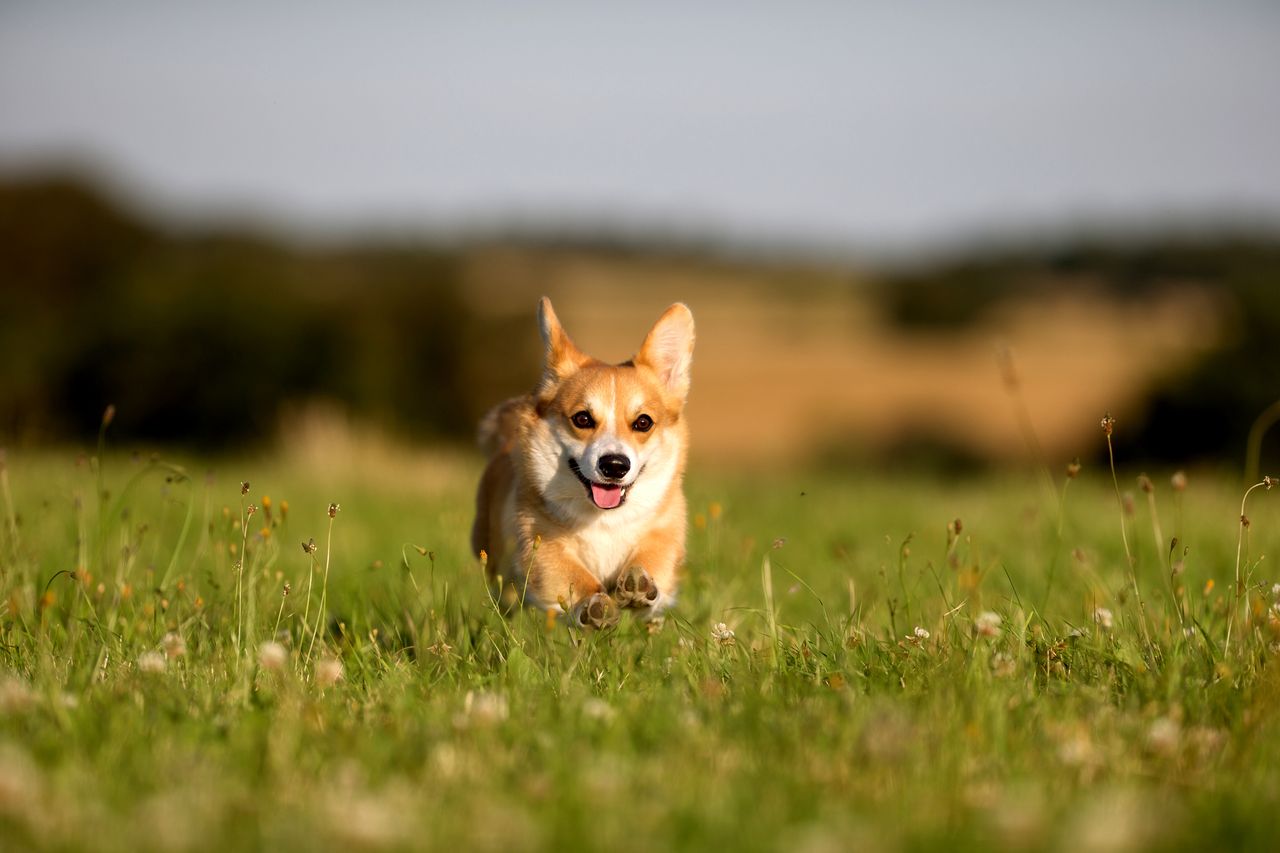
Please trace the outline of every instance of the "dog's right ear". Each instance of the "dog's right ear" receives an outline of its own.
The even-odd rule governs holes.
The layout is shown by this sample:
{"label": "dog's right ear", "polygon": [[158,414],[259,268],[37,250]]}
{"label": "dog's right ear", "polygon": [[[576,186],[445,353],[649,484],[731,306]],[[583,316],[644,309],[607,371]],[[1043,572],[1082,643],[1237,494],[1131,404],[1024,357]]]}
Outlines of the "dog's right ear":
{"label": "dog's right ear", "polygon": [[548,396],[553,388],[581,366],[585,360],[585,356],[577,348],[562,327],[554,310],[550,299],[544,296],[540,300],[538,316],[540,331],[544,346],[544,364],[543,373],[536,392],[538,396]]}

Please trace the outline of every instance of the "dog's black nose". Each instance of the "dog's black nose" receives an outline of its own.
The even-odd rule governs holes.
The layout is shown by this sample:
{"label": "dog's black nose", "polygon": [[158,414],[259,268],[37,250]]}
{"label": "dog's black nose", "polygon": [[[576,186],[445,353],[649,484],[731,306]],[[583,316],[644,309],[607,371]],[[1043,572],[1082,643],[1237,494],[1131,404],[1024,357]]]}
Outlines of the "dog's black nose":
{"label": "dog's black nose", "polygon": [[629,458],[624,455],[616,454],[601,456],[596,467],[604,477],[615,480],[623,478],[629,472],[631,465]]}

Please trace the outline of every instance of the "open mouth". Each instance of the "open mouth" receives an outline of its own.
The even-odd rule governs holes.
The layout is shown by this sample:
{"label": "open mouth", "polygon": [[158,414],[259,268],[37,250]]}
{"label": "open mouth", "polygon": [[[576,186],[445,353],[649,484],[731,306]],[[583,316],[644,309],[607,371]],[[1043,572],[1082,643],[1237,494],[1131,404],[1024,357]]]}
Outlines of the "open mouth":
{"label": "open mouth", "polygon": [[605,483],[595,482],[585,477],[580,468],[577,460],[569,458],[569,467],[586,489],[589,497],[595,506],[601,509],[613,509],[622,505],[626,498],[627,486],[614,483]]}

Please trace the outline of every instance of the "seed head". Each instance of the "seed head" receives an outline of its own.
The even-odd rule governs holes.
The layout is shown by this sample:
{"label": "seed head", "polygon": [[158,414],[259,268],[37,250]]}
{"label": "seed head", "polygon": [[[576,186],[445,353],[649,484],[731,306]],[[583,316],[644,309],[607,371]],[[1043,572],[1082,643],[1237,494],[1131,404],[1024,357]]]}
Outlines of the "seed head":
{"label": "seed head", "polygon": [[102,425],[104,428],[110,425],[114,420],[116,413],[116,408],[114,404],[109,404],[104,411],[102,418]]}
{"label": "seed head", "polygon": [[331,687],[343,678],[344,670],[342,662],[333,657],[324,657],[315,665],[314,680],[315,684],[322,689]]}
{"label": "seed head", "polygon": [[242,481],[241,486],[241,495],[247,495],[250,489],[250,485],[249,481]]}
{"label": "seed head", "polygon": [[1082,467],[1078,457],[1066,466],[1066,476],[1070,479],[1075,479],[1079,474]]}
{"label": "seed head", "polygon": [[1269,490],[1280,482],[1277,478],[1269,476],[1263,476],[1263,482],[1266,489]]}
{"label": "seed head", "polygon": [[1101,420],[1100,424],[1101,428],[1106,436],[1111,436],[1116,422],[1109,412]]}
{"label": "seed head", "polygon": [[292,590],[291,583],[287,581],[283,583],[282,593],[282,597],[288,597]]}
{"label": "seed head", "polygon": [[275,673],[282,673],[285,669],[288,659],[287,650],[279,643],[272,641],[266,641],[259,647],[258,662],[262,669]]}
{"label": "seed head", "polygon": [[1151,494],[1154,492],[1154,485],[1148,476],[1144,473],[1141,473],[1137,479],[1138,486],[1144,493]]}
{"label": "seed head", "polygon": [[1181,492],[1185,490],[1187,485],[1187,477],[1184,471],[1178,470],[1171,477],[1171,485],[1174,491]]}
{"label": "seed head", "polygon": [[247,516],[252,516],[257,513],[258,508],[256,505],[250,504],[247,508]]}
{"label": "seed head", "polygon": [[1242,514],[1240,517],[1240,523],[1243,528],[1248,528],[1250,525],[1250,521],[1247,515]]}
{"label": "seed head", "polygon": [[314,538],[311,538],[307,541],[300,544],[304,553],[313,554],[316,552],[317,548]]}
{"label": "seed head", "polygon": [[1093,616],[1095,623],[1105,630],[1109,631],[1113,628],[1114,620],[1113,614],[1109,609],[1102,607],[1097,607],[1094,611]]}
{"label": "seed head", "polygon": [[926,629],[920,626],[916,626],[913,631],[913,635],[916,640],[927,640],[930,636],[930,632]]}
{"label": "seed head", "polygon": [[340,509],[340,505],[336,503],[331,503],[328,508],[328,515],[331,519],[335,518]]}

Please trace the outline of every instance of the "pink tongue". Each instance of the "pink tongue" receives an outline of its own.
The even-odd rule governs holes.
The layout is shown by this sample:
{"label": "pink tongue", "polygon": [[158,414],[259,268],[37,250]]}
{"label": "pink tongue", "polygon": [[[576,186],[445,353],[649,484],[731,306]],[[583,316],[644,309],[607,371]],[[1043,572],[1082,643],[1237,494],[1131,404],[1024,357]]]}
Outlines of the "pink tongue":
{"label": "pink tongue", "polygon": [[598,508],[609,509],[615,508],[621,504],[622,496],[622,487],[615,485],[608,485],[592,483],[591,488],[592,499]]}

